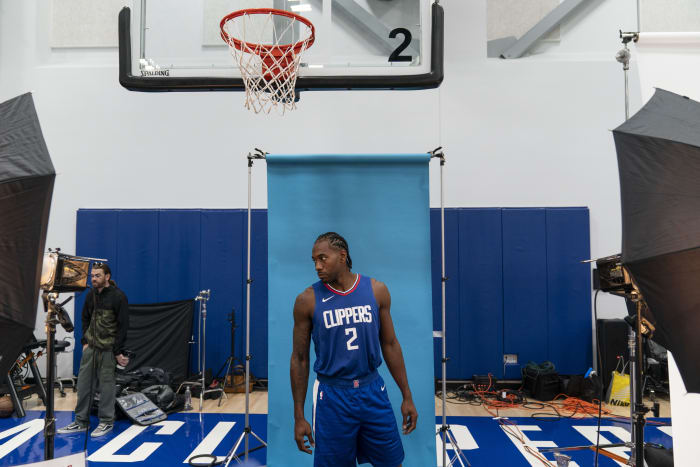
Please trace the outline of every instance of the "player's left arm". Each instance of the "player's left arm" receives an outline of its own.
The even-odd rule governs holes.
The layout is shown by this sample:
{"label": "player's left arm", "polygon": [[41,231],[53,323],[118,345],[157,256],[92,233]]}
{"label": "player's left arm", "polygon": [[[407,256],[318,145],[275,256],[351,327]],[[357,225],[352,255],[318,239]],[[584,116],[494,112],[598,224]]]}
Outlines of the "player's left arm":
{"label": "player's left arm", "polygon": [[401,406],[401,410],[403,418],[403,431],[405,435],[415,430],[418,415],[412,399],[412,395],[409,387],[402,350],[394,329],[393,323],[390,312],[391,298],[388,289],[384,283],[372,279],[372,285],[375,297],[379,306],[380,328],[380,342],[384,359],[391,374],[398,386],[402,394],[403,400]]}

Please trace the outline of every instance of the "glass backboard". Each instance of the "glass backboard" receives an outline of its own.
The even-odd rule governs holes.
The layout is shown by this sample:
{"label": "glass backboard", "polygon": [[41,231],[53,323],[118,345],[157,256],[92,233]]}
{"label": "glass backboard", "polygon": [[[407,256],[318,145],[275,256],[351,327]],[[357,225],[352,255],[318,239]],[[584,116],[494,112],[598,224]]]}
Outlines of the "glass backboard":
{"label": "glass backboard", "polygon": [[[273,8],[292,12],[310,20],[315,28],[316,41],[303,55],[298,74],[297,90],[329,89],[395,89],[437,87],[442,80],[443,36],[443,21],[442,8],[431,0],[134,0],[131,6],[121,11],[119,19],[120,49],[120,82],[131,90],[242,90],[241,76],[227,45],[220,37],[220,20],[230,12],[250,8]],[[295,40],[295,31],[291,29],[289,41]]]}

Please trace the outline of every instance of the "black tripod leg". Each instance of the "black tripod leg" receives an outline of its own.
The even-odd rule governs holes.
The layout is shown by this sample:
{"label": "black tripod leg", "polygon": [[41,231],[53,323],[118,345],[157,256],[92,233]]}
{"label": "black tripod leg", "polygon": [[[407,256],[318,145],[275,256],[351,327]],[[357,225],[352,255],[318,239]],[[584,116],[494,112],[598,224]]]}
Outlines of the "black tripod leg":
{"label": "black tripod leg", "polygon": [[[227,359],[217,373],[217,378],[220,374],[224,367],[226,367],[226,370],[224,374],[224,383],[222,387],[224,391],[228,383],[229,377],[229,372],[231,368],[232,364],[233,357],[228,357]],[[230,381],[230,386],[233,387],[233,375],[231,372],[230,378],[231,382]]]}
{"label": "black tripod leg", "polygon": [[42,400],[46,407],[47,401],[47,395],[46,386],[44,385],[36,363],[36,360],[33,356],[30,361],[30,368],[34,378],[35,384],[38,390],[37,392],[39,396]]}
{"label": "black tripod leg", "polygon": [[18,396],[18,394],[13,382],[8,373],[5,376],[6,382],[12,399],[16,414],[19,418],[23,418],[26,414],[22,405],[21,401]]}

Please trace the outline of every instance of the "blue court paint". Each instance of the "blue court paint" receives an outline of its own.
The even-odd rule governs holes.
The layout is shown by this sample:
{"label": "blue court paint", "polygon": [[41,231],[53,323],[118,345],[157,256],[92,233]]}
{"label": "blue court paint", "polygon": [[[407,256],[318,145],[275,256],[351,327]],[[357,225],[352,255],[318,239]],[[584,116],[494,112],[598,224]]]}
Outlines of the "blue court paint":
{"label": "blue court paint", "polygon": [[[117,420],[113,431],[101,438],[95,439],[90,438],[88,442],[88,461],[91,466],[97,465],[107,467],[134,465],[154,467],[172,467],[178,465],[188,465],[185,461],[205,438],[220,424],[225,428],[230,427],[219,441],[212,444],[213,455],[226,456],[244,429],[244,414],[202,414],[194,413],[176,413],[168,416],[165,426],[155,426],[141,427],[123,419]],[[42,461],[44,445],[43,428],[44,411],[28,411],[23,419],[0,419],[0,466],[7,466]],[[83,451],[84,434],[56,435],[54,444],[55,458]],[[8,444],[22,433],[7,434],[11,429],[23,425],[29,430],[41,428],[40,432],[7,453]],[[252,414],[250,419],[251,427],[262,439],[266,438],[266,415]],[[65,426],[73,420],[74,413],[66,411],[56,411],[57,428]],[[265,448],[251,453],[250,457],[262,465],[265,461]],[[97,427],[98,419],[92,416],[91,429]],[[258,441],[251,438],[251,449],[259,445]],[[211,448],[204,453],[212,453]],[[234,460],[231,465],[237,465]]]}
{"label": "blue court paint", "polygon": [[[512,467],[535,465],[543,465],[519,449],[522,444],[506,434],[497,421],[489,417],[446,417],[458,444],[473,467],[485,466]],[[578,420],[565,418],[554,421],[546,421],[525,417],[508,418],[517,425],[531,448],[578,446],[595,444],[596,419],[590,418]],[[629,422],[624,423],[602,420],[600,444],[629,442]],[[672,447],[670,427],[647,424],[645,428],[645,442],[660,444],[668,448]],[[594,452],[589,450],[565,452],[580,467],[592,466],[594,462]],[[619,465],[614,461],[601,455],[599,459],[599,467],[610,467]],[[629,448],[610,448],[614,453],[625,457],[629,457]],[[553,453],[542,453],[555,466]],[[437,445],[437,453],[441,461],[442,443]],[[655,422],[670,423],[670,419],[654,419]],[[454,451],[448,450],[448,454],[455,455]],[[436,423],[440,423],[440,418],[436,416]]]}
{"label": "blue court paint", "polygon": [[[317,235],[335,230],[348,240],[354,271],[386,282],[392,297],[392,315],[398,338],[402,346],[410,385],[419,415],[417,430],[407,437],[402,436],[406,457],[403,466],[434,466],[433,382],[424,376],[433,374],[432,310],[428,166],[429,154],[404,155],[267,155],[268,193],[269,352],[268,357],[269,391],[269,434],[268,465],[272,467],[312,465],[312,457],[298,451],[293,438],[293,405],[289,379],[289,362],[292,348],[293,306],[296,296],[317,280],[311,259],[311,250]],[[384,364],[380,367],[399,424],[401,399],[399,391]],[[307,420],[311,420],[311,388],[315,376],[311,370],[306,406]]]}
{"label": "blue court paint", "polygon": [[[242,433],[244,419],[242,414],[178,413],[168,417],[166,426],[137,427],[124,420],[117,421],[113,432],[98,440],[90,439],[88,443],[89,465],[110,467],[125,466],[171,467],[183,464],[204,439],[213,439],[220,429],[222,434],[205,452],[224,457]],[[523,467],[540,463],[531,464],[495,420],[489,417],[446,417],[458,444],[474,467]],[[23,419],[13,418],[0,419],[0,467],[43,461],[44,440],[43,435],[44,412],[29,410]],[[523,417],[509,419],[518,424],[522,432],[530,441],[531,446],[574,446],[591,444],[590,437],[595,435],[596,419],[544,421]],[[672,447],[669,425],[658,427],[657,422],[669,423],[670,419],[647,419],[644,438],[647,442],[660,444],[668,448]],[[602,420],[601,443],[616,443],[629,440],[629,424]],[[82,451],[84,439],[83,435],[57,435],[55,439],[55,456],[59,457]],[[568,455],[581,467],[593,465],[593,451],[569,451]],[[266,441],[266,415],[251,414],[251,428]],[[73,412],[56,411],[57,427],[67,425],[73,418]],[[266,449],[250,453],[250,460],[262,466],[266,461]],[[433,462],[441,463],[441,443],[436,436],[433,440]],[[614,467],[619,464],[601,455],[599,467]],[[425,417],[438,427],[441,422],[441,417]],[[288,467],[298,466],[291,458],[281,465]],[[617,452],[626,457],[630,451],[623,448]],[[92,427],[97,426],[97,419],[93,416]],[[251,448],[256,447],[258,442],[252,439]],[[546,457],[553,461],[553,454],[547,453]],[[453,456],[455,452],[448,448],[448,454]]]}

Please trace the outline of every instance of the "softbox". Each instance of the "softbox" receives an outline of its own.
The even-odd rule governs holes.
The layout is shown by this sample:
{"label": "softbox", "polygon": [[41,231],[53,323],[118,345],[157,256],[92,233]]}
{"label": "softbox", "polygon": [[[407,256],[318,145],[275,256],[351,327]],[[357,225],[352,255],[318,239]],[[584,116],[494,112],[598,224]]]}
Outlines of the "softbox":
{"label": "softbox", "polygon": [[28,340],[35,326],[40,280],[55,173],[41,130],[31,94],[27,93],[0,104],[0,375],[6,374]]}
{"label": "softbox", "polygon": [[696,362],[700,351],[700,208],[700,103],[658,88],[655,94],[640,111],[613,131],[617,151],[621,193],[622,221],[622,262],[628,269],[648,306],[643,315],[655,326],[653,339],[672,352],[687,390],[696,393],[700,392],[700,365]]}

